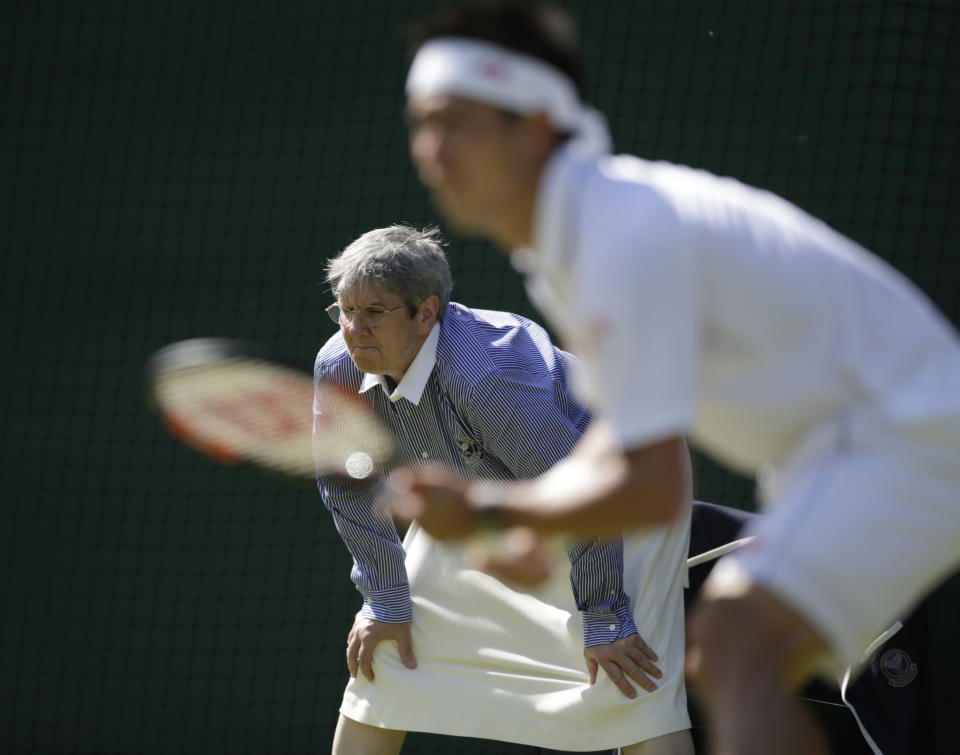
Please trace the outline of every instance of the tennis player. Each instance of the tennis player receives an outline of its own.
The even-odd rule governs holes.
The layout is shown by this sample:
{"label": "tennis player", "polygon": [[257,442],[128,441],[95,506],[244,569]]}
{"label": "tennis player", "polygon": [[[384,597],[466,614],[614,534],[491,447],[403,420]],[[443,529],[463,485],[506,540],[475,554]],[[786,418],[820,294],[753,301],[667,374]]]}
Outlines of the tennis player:
{"label": "tennis player", "polygon": [[554,8],[497,2],[445,7],[419,25],[406,86],[411,155],[420,178],[451,227],[493,240],[527,278],[529,294],[570,349],[582,357],[581,394],[607,423],[592,425],[570,457],[536,480],[517,484],[463,484],[437,469],[398,473],[393,504],[439,538],[459,537],[490,521],[533,527],[544,532],[611,533],[622,527],[672,522],[684,509],[683,436],[733,469],[754,474],[768,514],[753,526],[756,542],[717,564],[691,622],[688,667],[712,715],[713,750],[722,753],[814,753],[824,750],[823,737],[789,693],[818,670],[857,664],[869,643],[960,562],[960,348],[956,332],[911,282],[864,249],[780,197],[701,170],[612,154],[601,116],[581,101],[575,31],[569,17]]}
{"label": "tennis player", "polygon": [[[570,751],[623,747],[625,753],[692,754],[683,677],[683,576],[689,536],[689,500],[673,528],[597,540],[576,537],[551,555],[553,578],[532,594],[520,592],[472,567],[463,548],[440,544],[413,524],[402,545],[393,522],[377,501],[378,489],[359,490],[338,478],[320,477],[319,490],[354,561],[352,576],[364,600],[348,638],[346,653],[351,678],[344,695],[333,748],[335,753],[398,753],[407,730],[502,740]],[[591,419],[572,397],[568,383],[569,355],[555,348],[542,327],[510,313],[475,310],[450,301],[451,275],[438,233],[393,225],[365,233],[329,262],[327,279],[336,301],[327,309],[340,328],[320,351],[315,362],[315,379],[336,381],[369,402],[397,440],[400,456],[410,463],[443,462],[463,480],[536,477],[569,453]],[[624,590],[625,569],[631,589]]]}

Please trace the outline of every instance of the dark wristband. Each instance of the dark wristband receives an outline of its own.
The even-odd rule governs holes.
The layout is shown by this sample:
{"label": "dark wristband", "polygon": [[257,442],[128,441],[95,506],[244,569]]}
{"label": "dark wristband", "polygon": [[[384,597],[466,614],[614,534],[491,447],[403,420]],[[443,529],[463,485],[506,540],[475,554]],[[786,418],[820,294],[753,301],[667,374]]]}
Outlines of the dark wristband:
{"label": "dark wristband", "polygon": [[469,495],[474,503],[478,529],[489,530],[502,530],[509,526],[507,522],[504,509],[500,504],[502,492],[502,485],[489,481],[483,481],[470,487]]}

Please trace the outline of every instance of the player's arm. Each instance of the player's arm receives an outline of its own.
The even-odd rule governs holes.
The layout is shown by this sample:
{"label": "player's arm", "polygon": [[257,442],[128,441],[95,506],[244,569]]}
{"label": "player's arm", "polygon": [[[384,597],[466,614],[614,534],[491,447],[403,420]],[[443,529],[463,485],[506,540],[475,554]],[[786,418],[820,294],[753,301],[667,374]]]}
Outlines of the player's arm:
{"label": "player's arm", "polygon": [[604,422],[594,422],[570,456],[527,485],[502,492],[470,490],[469,500],[502,505],[504,521],[524,524],[541,531],[572,531],[591,535],[614,534],[625,529],[670,523],[685,511],[690,501],[689,456],[683,437],[694,424],[701,341],[701,275],[696,262],[697,238],[676,222],[646,223],[624,213],[608,213],[602,197],[594,195],[583,215],[595,217],[584,225],[584,244],[596,251],[594,267],[583,271],[570,305],[571,339],[579,351],[578,376],[584,399]]}
{"label": "player's arm", "polygon": [[466,486],[440,467],[404,468],[392,475],[388,499],[399,517],[416,520],[434,537],[445,540],[466,537],[482,526],[527,527],[541,533],[579,533],[592,536],[618,534],[625,529],[670,523],[680,515],[689,500],[688,452],[683,438],[675,435],[636,449],[621,451],[606,426],[595,420],[570,456],[536,479],[506,483],[483,481]]}
{"label": "player's arm", "polygon": [[642,447],[624,451],[619,448],[608,428],[602,422],[594,422],[569,457],[561,461],[537,479],[499,488],[489,485],[476,485],[466,490],[467,505],[474,510],[496,505],[498,517],[507,526],[527,526],[544,533],[571,532],[593,535],[610,535],[638,527],[670,523],[684,511],[690,498],[687,448],[682,436],[672,436]]}
{"label": "player's arm", "polygon": [[[655,664],[657,657],[640,636],[633,619],[630,600],[623,587],[623,546],[621,537],[601,538],[576,537],[567,539],[566,550],[571,564],[570,579],[574,598],[583,620],[585,656],[591,686],[601,667],[627,697],[634,697],[636,693],[630,679],[650,692],[656,686],[652,679],[663,676]],[[568,454],[578,441],[583,427],[589,420],[588,414],[577,406],[568,393],[558,398],[553,382],[546,382],[537,389],[528,380],[520,386],[501,376],[488,381],[483,392],[488,398],[482,406],[506,407],[506,420],[501,416],[493,423],[484,411],[473,412],[470,419],[487,441],[486,446],[507,465],[515,478],[532,478],[543,472]]]}
{"label": "player's arm", "polygon": [[[521,518],[519,510],[529,505],[520,499],[514,512],[509,502],[511,491],[518,490],[518,499],[526,496],[528,490],[539,490],[547,508],[553,508],[553,489],[568,485],[570,481],[555,478],[556,470],[568,469],[566,458],[570,454],[600,466],[610,464],[606,456],[617,451],[606,433],[593,429],[595,422],[583,434],[581,430],[589,421],[589,415],[572,404],[564,412],[555,396],[552,383],[537,384],[534,380],[518,383],[500,374],[487,377],[477,393],[484,397],[468,410],[468,420],[472,429],[483,441],[484,448],[504,464],[518,483],[482,481],[466,489],[468,500],[477,493],[481,504],[501,503],[494,497],[502,495],[504,499],[501,505],[502,524],[509,526],[513,517]],[[614,539],[599,542],[582,538],[568,542],[568,553],[575,568],[587,556],[603,564],[605,573],[622,572],[622,546]],[[599,584],[595,590],[585,589],[580,596],[589,604],[591,595],[609,595],[612,590],[622,593],[622,579]],[[596,481],[576,479],[575,490],[591,491]],[[615,525],[604,529],[596,534],[618,535],[622,528]],[[559,526],[548,531],[584,531]],[[615,608],[609,601],[603,601],[604,605]],[[610,624],[613,615],[607,617],[605,623]]]}

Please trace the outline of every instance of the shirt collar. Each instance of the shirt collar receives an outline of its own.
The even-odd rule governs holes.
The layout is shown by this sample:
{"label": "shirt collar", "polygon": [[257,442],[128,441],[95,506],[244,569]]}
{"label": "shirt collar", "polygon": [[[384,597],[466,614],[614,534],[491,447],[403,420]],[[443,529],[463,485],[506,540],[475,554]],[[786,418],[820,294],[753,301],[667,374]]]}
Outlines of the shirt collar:
{"label": "shirt collar", "polygon": [[391,393],[384,376],[370,373],[365,373],[358,392],[363,393],[378,385],[388,397],[391,402],[395,403],[404,398],[418,406],[436,361],[436,355],[440,329],[440,323],[436,322],[398,385]]}
{"label": "shirt collar", "polygon": [[547,316],[564,342],[572,342],[578,328],[570,309],[571,297],[570,284],[581,232],[578,228],[580,193],[593,160],[562,147],[556,151],[545,166],[536,202],[532,243],[531,247],[514,251],[510,259],[514,267],[525,276],[528,295],[536,307]]}

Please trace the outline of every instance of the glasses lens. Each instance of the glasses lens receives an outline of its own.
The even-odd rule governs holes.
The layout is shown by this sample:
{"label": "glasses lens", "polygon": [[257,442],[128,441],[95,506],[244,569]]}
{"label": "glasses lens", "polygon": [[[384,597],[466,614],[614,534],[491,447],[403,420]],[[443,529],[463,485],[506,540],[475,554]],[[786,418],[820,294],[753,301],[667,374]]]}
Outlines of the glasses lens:
{"label": "glasses lens", "polygon": [[387,314],[403,307],[403,305],[387,309],[377,305],[362,307],[355,310],[344,308],[337,304],[332,304],[325,310],[332,321],[338,324],[352,322],[355,318],[361,323],[370,326],[374,326],[380,323]]}

